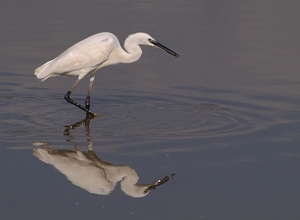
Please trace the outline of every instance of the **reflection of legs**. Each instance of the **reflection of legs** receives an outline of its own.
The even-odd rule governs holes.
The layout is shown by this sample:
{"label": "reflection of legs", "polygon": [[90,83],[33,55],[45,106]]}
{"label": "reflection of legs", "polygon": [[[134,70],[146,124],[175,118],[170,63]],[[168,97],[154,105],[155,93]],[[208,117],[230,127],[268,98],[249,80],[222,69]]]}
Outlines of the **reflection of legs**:
{"label": "reflection of legs", "polygon": [[78,151],[80,150],[77,147],[77,141],[76,143],[75,138],[71,133],[71,131],[76,129],[77,128],[78,128],[84,124],[85,126],[85,130],[87,138],[88,146],[88,150],[93,152],[91,137],[90,126],[90,121],[96,117],[93,117],[89,114],[87,112],[87,117],[84,119],[80,121],[70,125],[66,125],[63,134],[68,137],[67,141],[72,143],[75,150]]}
{"label": "reflection of legs", "polygon": [[[76,102],[72,99],[71,100],[70,95],[76,87],[80,80],[81,79],[77,79],[77,80],[73,85],[70,90],[66,93],[64,97],[66,101],[70,103],[87,112],[87,114],[94,115],[92,116],[97,116],[96,114],[89,110],[89,105],[88,108],[85,107]],[[90,81],[90,84],[88,96],[90,97],[90,92],[91,94],[90,88],[92,83]],[[89,98],[87,97],[88,101],[89,104]],[[87,100],[86,101],[87,103]]]}

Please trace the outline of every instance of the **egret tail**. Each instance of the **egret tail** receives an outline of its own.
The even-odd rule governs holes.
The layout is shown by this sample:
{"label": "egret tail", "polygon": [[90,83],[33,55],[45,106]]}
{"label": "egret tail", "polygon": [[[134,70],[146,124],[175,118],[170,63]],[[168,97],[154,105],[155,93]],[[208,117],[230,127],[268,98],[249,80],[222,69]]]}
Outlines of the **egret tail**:
{"label": "egret tail", "polygon": [[36,69],[34,74],[35,74],[38,79],[41,79],[42,82],[49,78],[53,75],[53,72],[52,72],[54,68],[54,60],[51,60],[47,62],[41,66]]}

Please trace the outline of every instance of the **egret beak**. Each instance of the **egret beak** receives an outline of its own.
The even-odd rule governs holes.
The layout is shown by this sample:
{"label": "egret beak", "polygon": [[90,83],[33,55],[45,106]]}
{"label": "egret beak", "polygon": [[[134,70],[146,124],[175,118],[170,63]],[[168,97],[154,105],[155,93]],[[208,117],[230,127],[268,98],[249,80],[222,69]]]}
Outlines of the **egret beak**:
{"label": "egret beak", "polygon": [[156,181],[151,184],[149,184],[147,188],[144,190],[144,194],[146,194],[150,192],[152,190],[156,188],[156,187],[161,185],[165,183],[169,180],[169,176],[165,176],[165,177]]}
{"label": "egret beak", "polygon": [[150,39],[149,38],[149,42],[153,44],[155,46],[161,49],[174,56],[178,58],[179,56],[178,54],[165,46],[154,40]]}

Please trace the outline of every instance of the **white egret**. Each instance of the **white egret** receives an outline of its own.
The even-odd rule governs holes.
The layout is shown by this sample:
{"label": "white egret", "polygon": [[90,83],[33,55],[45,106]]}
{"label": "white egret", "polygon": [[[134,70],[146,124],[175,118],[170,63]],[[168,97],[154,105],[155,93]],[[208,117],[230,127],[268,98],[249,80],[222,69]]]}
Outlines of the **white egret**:
{"label": "white egret", "polygon": [[[174,56],[179,58],[179,55],[173,51],[158,42],[147,33],[136,33],[128,36],[124,44],[125,51],[123,50],[117,38],[113,33],[103,32],[91,36],[73,45],[57,57],[47,62],[35,70],[36,77],[44,81],[51,77],[63,75],[66,76],[77,76],[79,77],[64,97],[66,101],[76,106],[85,111],[90,115],[97,116],[95,113],[90,110],[90,99],[93,82],[95,78],[95,73],[104,67],[119,63],[131,63],[137,61],[143,53],[139,45],[146,45],[162,49]],[[85,102],[85,107],[76,102],[70,98],[70,95],[73,91],[81,79],[87,75],[91,76],[87,96]]]}

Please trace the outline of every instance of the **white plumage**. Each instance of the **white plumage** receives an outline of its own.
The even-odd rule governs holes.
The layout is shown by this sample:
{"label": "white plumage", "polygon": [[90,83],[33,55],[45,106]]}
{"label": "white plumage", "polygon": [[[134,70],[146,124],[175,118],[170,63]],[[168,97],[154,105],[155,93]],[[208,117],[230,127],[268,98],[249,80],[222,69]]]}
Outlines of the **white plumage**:
{"label": "white plumage", "polygon": [[[160,48],[174,56],[179,58],[179,55],[173,51],[159,43],[147,33],[136,33],[129,36],[125,41],[124,46],[125,50],[123,50],[117,38],[114,34],[107,32],[103,32],[91,36],[73,45],[57,57],[47,62],[35,70],[36,77],[42,81],[44,81],[51,77],[62,75],[69,76],[78,76],[77,80],[70,90],[66,93],[65,98],[68,102],[75,105],[90,114],[95,116],[97,115],[90,110],[90,97],[95,74],[98,71],[102,68],[107,66],[119,63],[131,63],[137,61],[143,53],[139,45],[145,45]],[[70,98],[70,95],[73,91],[81,79],[88,74],[90,75],[90,83],[87,97],[85,107],[79,104]]]}

